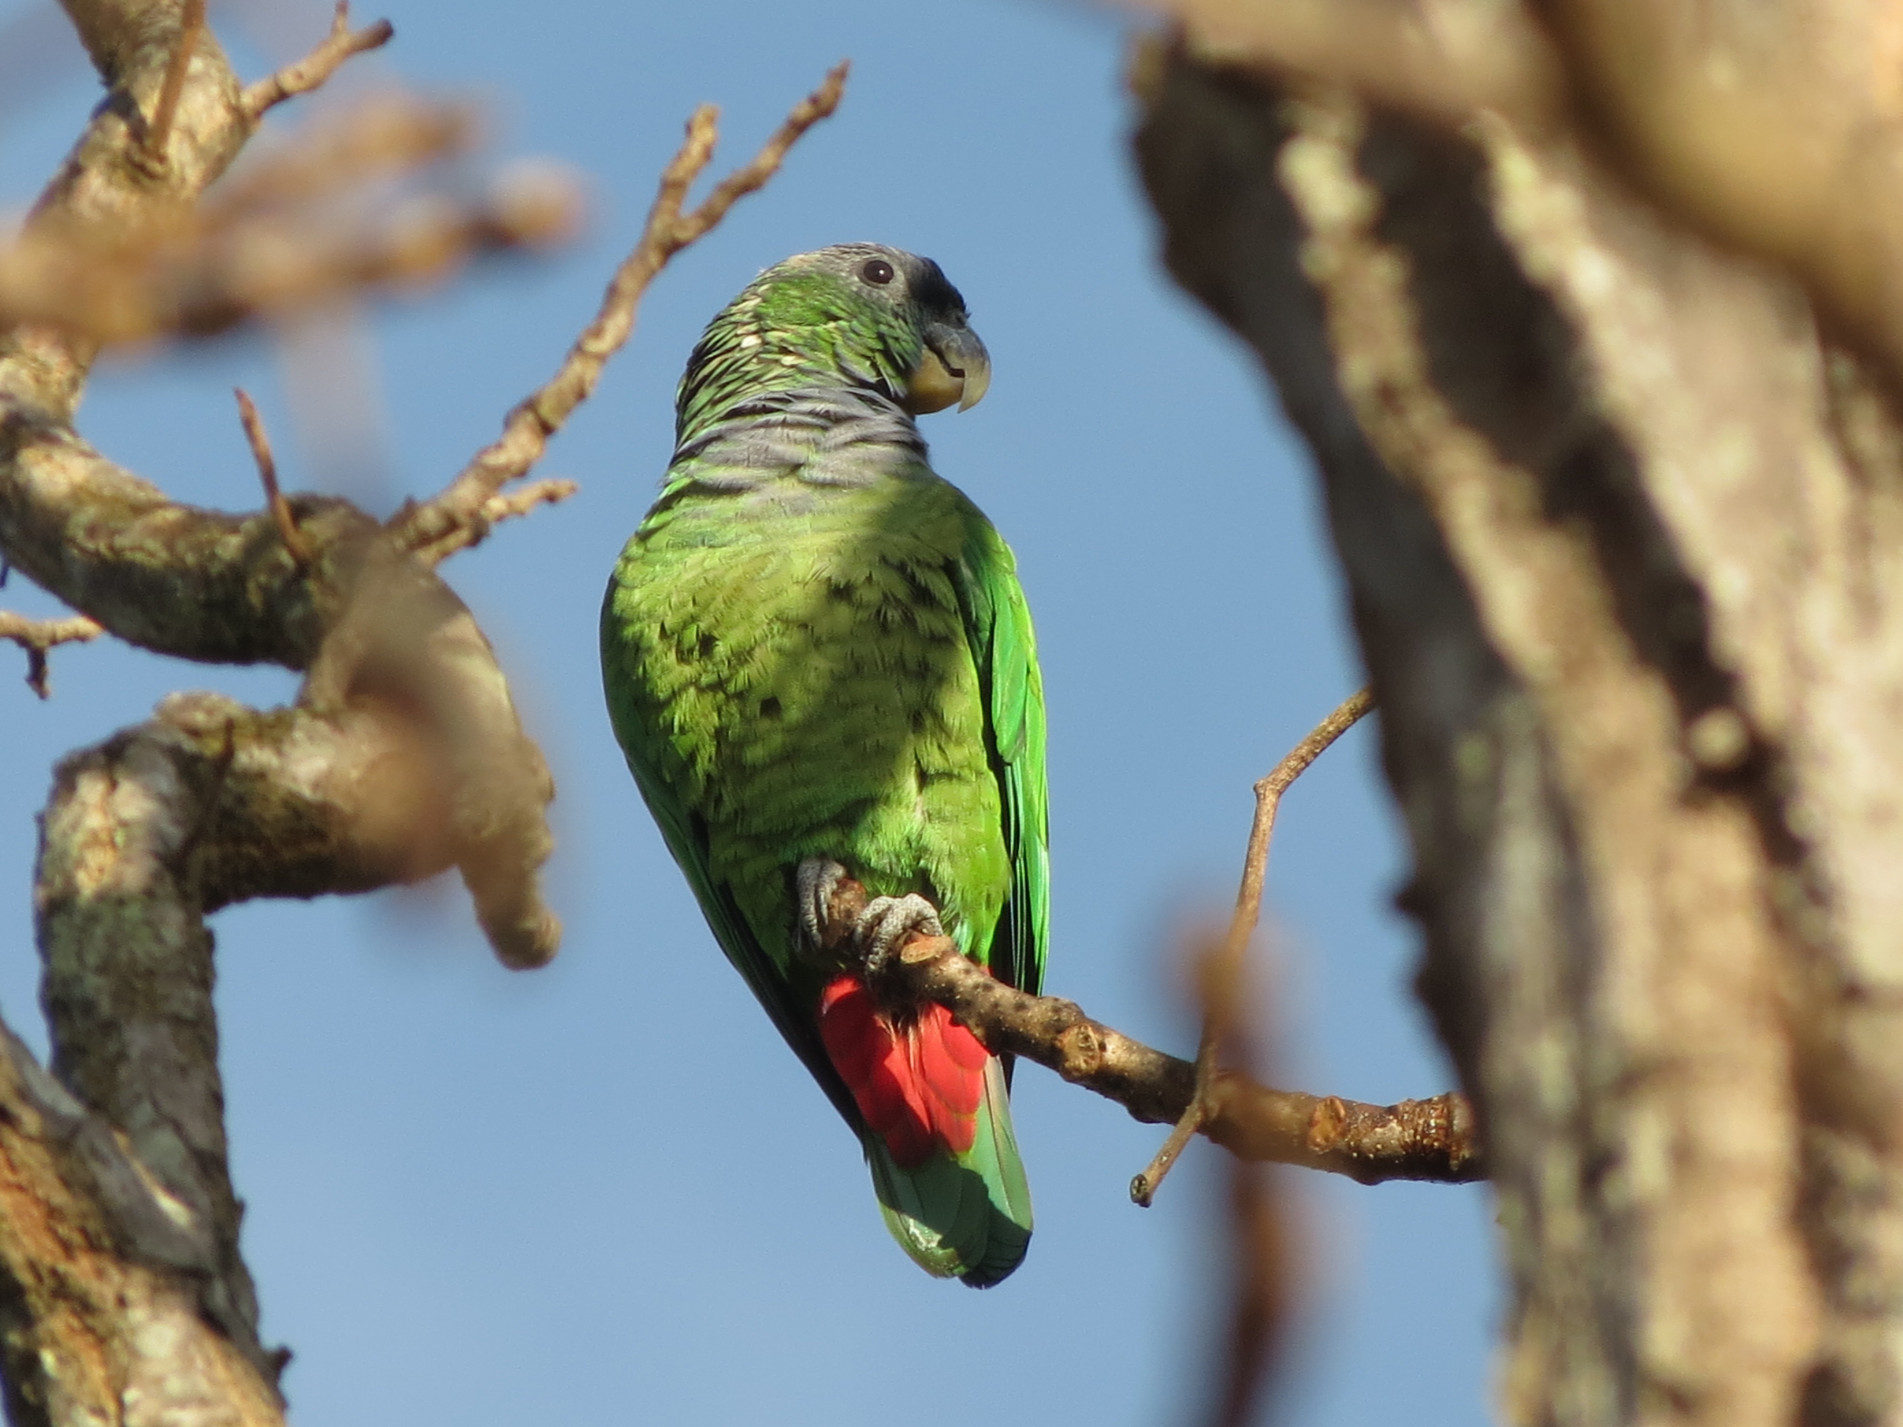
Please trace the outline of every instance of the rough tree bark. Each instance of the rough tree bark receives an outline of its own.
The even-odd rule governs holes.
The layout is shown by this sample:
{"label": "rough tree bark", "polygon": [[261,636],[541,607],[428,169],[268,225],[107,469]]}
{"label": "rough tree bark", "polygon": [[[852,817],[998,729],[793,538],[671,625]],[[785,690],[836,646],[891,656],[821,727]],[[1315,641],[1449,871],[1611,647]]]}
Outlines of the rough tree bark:
{"label": "rough tree bark", "polygon": [[1844,1427],[1903,1422],[1903,429],[1898,419],[1896,217],[1899,7],[1873,0],[1822,7],[1678,3],[1185,3],[1179,37],[1139,55],[1137,153],[1172,273],[1252,346],[1315,458],[1416,864],[1402,899],[1426,934],[1419,986],[1480,1114],[1512,1291],[1502,1409],[1514,1423]]}
{"label": "rough tree bark", "polygon": [[[295,706],[260,712],[208,694],[170,699],[152,719],[62,763],[44,816],[34,895],[55,1081],[9,1035],[0,1072],[0,1357],[9,1420],[19,1423],[280,1423],[280,1354],[259,1341],[257,1297],[237,1246],[241,1209],[228,1178],[207,913],[240,898],[362,890],[459,866],[496,952],[510,965],[535,966],[553,954],[560,930],[536,888],[551,843],[542,812],[552,790],[539,752],[523,733],[490,648],[459,599],[369,518],[342,502],[307,499],[248,517],[188,508],[92,451],[70,424],[101,339],[82,327],[16,320],[0,330],[0,555],[115,636],[188,660],[279,663],[306,674]],[[387,39],[388,26],[353,33],[344,22],[311,59],[250,92],[241,88],[196,7],[171,0],[73,0],[67,7],[109,93],[7,259],[10,277],[57,249],[103,286],[191,237],[193,202],[235,159],[266,107],[316,82],[350,52]]]}

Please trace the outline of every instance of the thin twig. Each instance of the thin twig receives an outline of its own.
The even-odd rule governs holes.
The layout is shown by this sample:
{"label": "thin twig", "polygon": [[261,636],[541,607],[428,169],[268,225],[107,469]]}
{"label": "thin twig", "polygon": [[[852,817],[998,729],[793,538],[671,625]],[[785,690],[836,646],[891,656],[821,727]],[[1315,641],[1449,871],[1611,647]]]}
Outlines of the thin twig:
{"label": "thin twig", "polygon": [[309,569],[311,561],[310,547],[297,527],[294,515],[279,486],[274,456],[260,416],[252,400],[242,388],[234,388],[242,424],[251,448],[268,504],[286,549],[300,569]]}
{"label": "thin twig", "polygon": [[44,620],[33,620],[9,611],[0,611],[0,638],[14,642],[26,651],[28,658],[27,683],[43,701],[50,697],[47,651],[61,643],[90,641],[103,632],[103,626],[84,615]]}
{"label": "thin twig", "polygon": [[577,493],[579,486],[576,481],[566,478],[548,478],[535,481],[516,491],[494,495],[485,502],[480,513],[480,521],[457,527],[427,550],[427,559],[433,564],[480,542],[496,525],[507,519],[525,516],[541,505],[560,503]]}
{"label": "thin twig", "polygon": [[321,86],[345,61],[357,54],[381,47],[393,37],[393,27],[386,18],[357,31],[350,30],[348,0],[338,0],[331,28],[325,39],[303,58],[248,86],[240,97],[243,110],[254,123],[274,105]]}
{"label": "thin twig", "polygon": [[1375,707],[1371,691],[1364,688],[1339,705],[1265,776],[1255,785],[1258,807],[1245,858],[1245,868],[1229,944],[1232,952],[1244,947],[1258,923],[1270,843],[1280,799],[1294,781],[1340,737]]}
{"label": "thin twig", "polygon": [[505,484],[526,474],[544,454],[550,438],[593,391],[608,360],[626,343],[633,331],[639,303],[654,278],[674,255],[709,232],[740,198],[761,188],[777,171],[794,143],[816,123],[836,111],[850,66],[842,60],[815,92],[802,101],[750,162],[728,176],[695,209],[682,213],[688,192],[712,158],[717,132],[717,112],[711,105],[698,108],[688,122],[685,142],[665,170],[639,241],[614,274],[595,318],[575,341],[552,379],[511,410],[500,437],[477,453],[445,490],[423,504],[400,511],[391,524],[399,543],[430,564],[487,536],[484,508]]}
{"label": "thin twig", "polygon": [[1280,799],[1287,789],[1329,746],[1373,708],[1371,691],[1363,689],[1338,706],[1254,786],[1257,804],[1245,855],[1245,864],[1235,912],[1220,950],[1206,960],[1206,1012],[1198,1049],[1195,1096],[1149,1166],[1132,1180],[1130,1195],[1136,1204],[1148,1208],[1162,1181],[1210,1112],[1209,1091],[1215,1079],[1217,1057],[1227,1029],[1225,1008],[1233,1004],[1249,942],[1259,922],[1269,849]]}
{"label": "thin twig", "polygon": [[179,37],[164,78],[151,122],[145,133],[143,147],[146,157],[155,165],[165,165],[167,147],[192,58],[205,22],[205,0],[185,0],[181,15]]}

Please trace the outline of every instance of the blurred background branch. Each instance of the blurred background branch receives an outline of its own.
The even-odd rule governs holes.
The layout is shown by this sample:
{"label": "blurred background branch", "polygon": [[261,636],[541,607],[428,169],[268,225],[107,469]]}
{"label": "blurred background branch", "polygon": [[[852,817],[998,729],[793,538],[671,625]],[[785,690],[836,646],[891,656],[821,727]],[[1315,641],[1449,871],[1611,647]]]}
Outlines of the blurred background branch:
{"label": "blurred background branch", "polygon": [[92,346],[139,342],[164,336],[207,337],[259,319],[287,317],[353,295],[415,288],[440,281],[474,257],[559,243],[575,233],[582,205],[575,181],[548,165],[518,165],[475,194],[459,193],[429,169],[470,145],[472,119],[465,107],[387,93],[316,120],[313,132],[281,141],[213,199],[161,222],[103,229],[92,221],[41,214],[11,250],[0,250],[0,323],[37,323],[81,334]]}
{"label": "blurred background branch", "polygon": [[[1903,705],[1903,569],[1894,558],[1899,294],[1895,7],[1415,4],[1179,10],[1185,29],[1133,66],[1143,117],[1136,148],[1174,276],[1250,344],[1316,459],[1382,721],[1383,757],[1411,834],[1416,869],[1402,899],[1428,940],[1419,987],[1471,1095],[1484,1134],[1512,1281],[1505,1396],[1510,1421],[1641,1421],[1658,1401],[1682,1424],[1888,1423],[1901,1399],[1888,1348],[1903,1330],[1903,1274],[1893,1253],[1903,1176],[1895,1155],[1903,1074],[1882,1045],[1903,1044],[1892,988],[1903,982],[1893,869],[1903,850],[1892,809],[1903,771],[1891,710]],[[1494,64],[1469,65],[1459,35],[1502,37]],[[1347,51],[1349,16],[1368,9],[1367,54]],[[1474,79],[1539,71],[1537,85]]]}

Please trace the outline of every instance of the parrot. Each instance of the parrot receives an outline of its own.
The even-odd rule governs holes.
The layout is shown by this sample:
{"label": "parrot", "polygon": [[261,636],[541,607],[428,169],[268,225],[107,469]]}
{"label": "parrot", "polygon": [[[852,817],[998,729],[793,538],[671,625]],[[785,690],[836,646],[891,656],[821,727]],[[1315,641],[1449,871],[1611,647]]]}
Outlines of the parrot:
{"label": "parrot", "polygon": [[[973,501],[933,471],[915,416],[978,403],[990,383],[990,361],[959,293],[935,262],[893,247],[852,242],[794,256],[762,272],[704,330],[677,389],[676,444],[657,499],[621,552],[603,603],[600,644],[609,717],[636,784],[723,952],[861,1143],[887,1229],[925,1271],[982,1288],[998,1284],[1023,1262],[1033,1228],[1030,1194],[1009,1111],[1011,1068],[939,1005],[896,1002],[877,974],[912,933],[943,936],[1001,982],[1040,995],[1048,934],[1049,871],[1045,707],[1032,625],[1012,552]],[[857,962],[823,950],[832,890],[851,877],[870,898],[850,932]]]}

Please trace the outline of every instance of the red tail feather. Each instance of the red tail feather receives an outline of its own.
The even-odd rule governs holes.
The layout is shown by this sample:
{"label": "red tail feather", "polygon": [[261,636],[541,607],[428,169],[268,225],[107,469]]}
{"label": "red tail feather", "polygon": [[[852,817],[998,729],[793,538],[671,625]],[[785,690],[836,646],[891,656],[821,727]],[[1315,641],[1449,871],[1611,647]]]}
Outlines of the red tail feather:
{"label": "red tail feather", "polygon": [[820,1000],[819,1027],[824,1045],[868,1125],[883,1139],[894,1160],[901,1168],[917,1168],[941,1148],[960,1154],[971,1149],[976,1133],[976,1114],[984,1093],[984,1071],[989,1053],[944,1007],[928,1003],[916,1013],[894,1017],[881,1008],[860,979],[842,975],[825,986]]}

